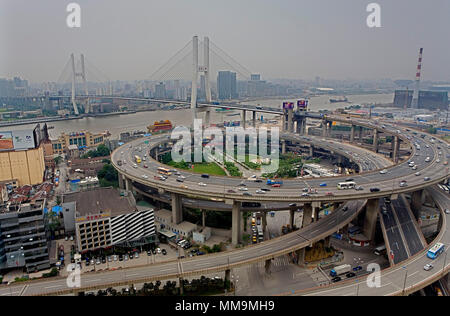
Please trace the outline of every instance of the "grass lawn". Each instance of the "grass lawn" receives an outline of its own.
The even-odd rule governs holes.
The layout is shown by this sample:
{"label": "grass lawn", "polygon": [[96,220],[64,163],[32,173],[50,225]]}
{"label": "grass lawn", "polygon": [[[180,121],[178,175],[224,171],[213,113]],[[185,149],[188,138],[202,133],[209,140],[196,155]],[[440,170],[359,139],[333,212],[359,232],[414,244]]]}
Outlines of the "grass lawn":
{"label": "grass lawn", "polygon": [[194,167],[193,171],[197,173],[203,173],[211,175],[215,175],[226,176],[226,174],[224,170],[219,166],[215,163],[203,163],[201,164],[195,164]]}

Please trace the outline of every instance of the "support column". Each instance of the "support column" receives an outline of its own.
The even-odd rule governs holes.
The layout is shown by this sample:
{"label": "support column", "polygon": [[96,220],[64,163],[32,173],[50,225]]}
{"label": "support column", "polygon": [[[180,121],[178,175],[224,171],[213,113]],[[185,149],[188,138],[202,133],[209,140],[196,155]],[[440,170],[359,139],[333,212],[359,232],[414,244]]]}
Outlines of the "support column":
{"label": "support column", "polygon": [[355,133],[355,125],[352,125],[351,127],[350,142],[353,143],[354,143]]}
{"label": "support column", "polygon": [[226,284],[228,280],[229,283],[231,280],[231,271],[232,270],[228,269],[226,270],[225,271],[225,282]]}
{"label": "support column", "polygon": [[182,200],[181,196],[175,193],[171,193],[172,213],[172,221],[174,224],[178,224],[182,222],[183,221],[182,206]]}
{"label": "support column", "polygon": [[286,130],[286,117],[284,113],[284,110],[282,116],[281,114],[282,119],[282,123],[281,132],[285,132]]}
{"label": "support column", "polygon": [[309,156],[312,157],[314,156],[314,149],[313,145],[310,145],[309,148]]}
{"label": "support column", "polygon": [[265,270],[266,274],[271,274],[271,264],[272,260],[270,259],[269,259],[265,261]]}
{"label": "support column", "polygon": [[332,126],[333,122],[331,121],[329,122],[328,122],[327,137],[331,137],[332,135]]}
{"label": "support column", "polygon": [[294,132],[293,127],[293,109],[288,109],[288,131],[289,133],[293,133]]}
{"label": "support column", "polygon": [[330,248],[331,244],[331,236],[329,236],[325,238],[324,241],[324,246]]}
{"label": "support column", "polygon": [[245,130],[246,126],[246,110],[242,110],[242,126]]}
{"label": "support column", "polygon": [[184,289],[183,278],[180,277],[179,279],[180,291],[180,295],[183,295],[184,293]]}
{"label": "support column", "polygon": [[364,221],[364,229],[363,227],[364,235],[372,242],[374,241],[376,225],[378,213],[379,205],[379,200],[377,197],[376,199],[372,199],[368,200],[366,207],[366,209]]}
{"label": "support column", "polygon": [[263,212],[262,217],[262,224],[263,232],[265,235],[265,233],[267,229],[267,212]]}
{"label": "support column", "polygon": [[378,130],[376,129],[374,129],[373,134],[374,132],[373,137],[373,151],[377,153],[378,151]]}
{"label": "support column", "polygon": [[398,162],[399,142],[399,137],[397,136],[395,136],[393,142],[393,155],[392,160],[393,158],[394,163],[396,163]]}
{"label": "support column", "polygon": [[283,139],[282,141],[282,154],[285,154],[286,152],[286,143]]}
{"label": "support column", "polygon": [[123,190],[124,188],[125,190],[123,175],[119,173],[118,176],[119,188]]}
{"label": "support column", "polygon": [[312,204],[308,203],[303,205],[303,213],[302,228],[307,226],[311,224],[312,220],[312,213],[313,209],[312,208]]}
{"label": "support column", "polygon": [[418,219],[420,215],[420,213],[423,203],[423,190],[419,190],[414,192],[411,194],[411,208],[416,219]]}
{"label": "support column", "polygon": [[256,111],[253,111],[252,114],[252,119],[253,127],[257,128],[256,127]]}
{"label": "support column", "polygon": [[202,214],[202,227],[205,228],[206,226],[206,212],[205,210],[201,210]]}
{"label": "support column", "polygon": [[205,111],[205,124],[204,124],[206,128],[210,127],[210,111],[209,109]]}
{"label": "support column", "polygon": [[305,248],[303,248],[296,251],[296,252],[298,260],[298,265],[302,265],[304,264],[305,256]]}
{"label": "support column", "polygon": [[241,206],[241,202],[235,201],[234,200],[232,211],[232,245],[236,246],[240,241],[241,239],[240,225],[241,219],[241,214],[240,210]]}
{"label": "support column", "polygon": [[322,136],[325,137],[327,136],[328,122],[325,120],[323,120],[322,123]]}
{"label": "support column", "polygon": [[320,208],[318,207],[313,207],[314,221],[315,222],[317,222],[319,220],[319,216]]}
{"label": "support column", "polygon": [[127,191],[131,191],[132,185],[131,180],[130,180],[126,178],[125,179],[125,190]]}
{"label": "support column", "polygon": [[290,220],[289,222],[292,229],[294,226],[295,210],[292,210],[291,208],[290,213]]}
{"label": "support column", "polygon": [[196,118],[197,104],[197,97],[198,65],[198,36],[194,36],[192,41],[193,45],[193,73],[191,87],[192,85],[191,92],[191,106],[192,114],[193,118],[192,121],[193,123]]}

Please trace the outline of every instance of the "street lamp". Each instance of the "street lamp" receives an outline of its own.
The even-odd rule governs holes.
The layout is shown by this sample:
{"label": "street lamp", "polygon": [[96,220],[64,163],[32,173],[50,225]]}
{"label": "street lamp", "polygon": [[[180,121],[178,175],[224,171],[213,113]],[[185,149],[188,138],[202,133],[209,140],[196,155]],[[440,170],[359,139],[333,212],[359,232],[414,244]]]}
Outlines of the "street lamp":
{"label": "street lamp", "polygon": [[401,268],[405,269],[405,275],[403,289],[403,296],[405,295],[406,281],[407,281],[408,269],[407,271],[406,266],[404,266]]}

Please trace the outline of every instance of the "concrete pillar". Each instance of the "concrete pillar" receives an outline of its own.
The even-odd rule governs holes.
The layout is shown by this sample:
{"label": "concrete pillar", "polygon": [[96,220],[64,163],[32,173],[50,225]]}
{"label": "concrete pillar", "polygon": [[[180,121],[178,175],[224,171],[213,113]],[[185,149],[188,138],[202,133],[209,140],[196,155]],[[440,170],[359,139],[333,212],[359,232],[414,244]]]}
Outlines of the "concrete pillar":
{"label": "concrete pillar", "polygon": [[295,210],[292,210],[291,208],[290,213],[290,220],[289,222],[292,229],[294,226]]}
{"label": "concrete pillar", "polygon": [[252,117],[253,127],[257,128],[256,127],[256,111],[253,111],[252,113]]}
{"label": "concrete pillar", "polygon": [[327,129],[328,125],[326,120],[322,120],[322,136],[325,137],[326,137],[327,133]]}
{"label": "concrete pillar", "polygon": [[350,138],[350,142],[352,143],[354,142],[355,134],[355,125],[352,125],[351,128]]}
{"label": "concrete pillar", "polygon": [[206,226],[206,212],[205,210],[201,210],[202,214],[202,227],[205,228]]}
{"label": "concrete pillar", "polygon": [[183,221],[182,206],[182,200],[181,196],[175,193],[171,193],[172,214],[172,221],[174,224],[178,224],[182,222]]}
{"label": "concrete pillar", "polygon": [[373,241],[375,236],[375,232],[378,213],[379,205],[379,200],[377,197],[376,199],[372,199],[368,200],[366,207],[366,209],[364,221],[364,229],[363,227],[364,235],[371,241]]}
{"label": "concrete pillar", "polygon": [[234,200],[232,211],[232,245],[236,245],[240,242],[241,238],[240,224],[241,220],[241,212],[240,210],[241,206],[241,202],[235,201]]}
{"label": "concrete pillar", "polygon": [[293,127],[293,109],[288,109],[288,131],[289,133],[293,133],[294,132]]}
{"label": "concrete pillar", "polygon": [[313,212],[314,216],[313,216],[314,218],[314,222],[317,222],[319,220],[319,216],[320,208],[318,207],[313,207]]}
{"label": "concrete pillar", "polygon": [[124,179],[123,175],[119,173],[118,176],[119,188],[123,190],[124,188],[125,190]]}
{"label": "concrete pillar", "polygon": [[205,111],[205,126],[207,129],[210,125],[210,111],[209,109]]}
{"label": "concrete pillar", "polygon": [[303,218],[302,227],[305,227],[311,224],[312,220],[312,210],[313,212],[312,204],[308,203],[305,203],[303,207]]}
{"label": "concrete pillar", "polygon": [[230,282],[231,278],[231,271],[232,270],[228,269],[226,270],[225,271],[225,282],[228,282],[226,281]]}
{"label": "concrete pillar", "polygon": [[246,110],[242,110],[242,127],[245,128],[246,128]]}
{"label": "concrete pillar", "polygon": [[263,232],[265,235],[265,233],[267,229],[267,212],[263,212],[262,217],[262,224]]}
{"label": "concrete pillar", "polygon": [[180,295],[183,295],[184,293],[183,278],[180,277],[179,279],[180,291]]}
{"label": "concrete pillar", "polygon": [[332,126],[333,122],[331,121],[329,121],[328,124],[329,125],[327,131],[327,137],[331,137],[332,133]]}
{"label": "concrete pillar", "polygon": [[282,154],[285,154],[286,152],[286,143],[283,139],[282,141]]}
{"label": "concrete pillar", "polygon": [[312,157],[314,156],[314,149],[313,145],[310,145],[309,148],[309,156]]}
{"label": "concrete pillar", "polygon": [[284,110],[282,116],[281,114],[282,122],[281,132],[285,132],[286,130],[286,117],[284,113]]}
{"label": "concrete pillar", "polygon": [[305,256],[305,248],[304,248],[297,250],[296,253],[298,259],[298,263],[299,265],[303,265],[304,264]]}
{"label": "concrete pillar", "polygon": [[271,274],[271,264],[272,260],[270,259],[269,259],[265,261],[265,270],[266,274]]}
{"label": "concrete pillar", "polygon": [[324,246],[330,248],[331,244],[331,237],[329,236],[325,238],[324,241]]}
{"label": "concrete pillar", "polygon": [[363,129],[361,125],[359,128],[359,134],[358,139],[359,137],[359,142],[362,142],[363,137],[362,134]]}
{"label": "concrete pillar", "polygon": [[132,185],[131,180],[130,180],[126,178],[125,179],[125,190],[127,191],[131,191],[132,187]]}
{"label": "concrete pillar", "polygon": [[397,136],[395,136],[393,142],[393,150],[392,159],[396,164],[398,161],[398,155],[400,142],[399,141],[399,137]]}
{"label": "concrete pillar", "polygon": [[374,129],[373,134],[374,132],[373,137],[373,150],[374,152],[378,152],[378,130],[376,129]]}
{"label": "concrete pillar", "polygon": [[416,219],[418,219],[420,215],[421,208],[423,204],[423,190],[419,190],[414,192],[411,194],[411,208]]}

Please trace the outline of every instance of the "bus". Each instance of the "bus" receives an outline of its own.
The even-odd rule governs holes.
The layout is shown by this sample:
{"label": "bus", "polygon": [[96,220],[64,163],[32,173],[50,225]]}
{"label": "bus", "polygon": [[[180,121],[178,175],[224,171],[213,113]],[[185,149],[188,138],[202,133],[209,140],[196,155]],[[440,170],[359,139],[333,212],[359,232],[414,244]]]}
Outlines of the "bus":
{"label": "bus", "polygon": [[342,183],[338,183],[337,188],[340,190],[350,189],[354,189],[356,187],[356,183],[354,182],[340,182]]}
{"label": "bus", "polygon": [[386,246],[384,245],[382,245],[380,246],[376,248],[375,247],[374,253],[375,255],[380,256],[386,254]]}
{"label": "bus", "polygon": [[135,162],[137,163],[141,163],[141,158],[140,157],[136,155],[135,158]]}
{"label": "bus", "polygon": [[435,259],[444,251],[444,244],[442,243],[437,243],[428,251],[427,256],[429,258],[434,260]]}
{"label": "bus", "polygon": [[159,168],[157,170],[159,174],[170,176],[171,174],[170,170],[162,167],[157,167]]}

